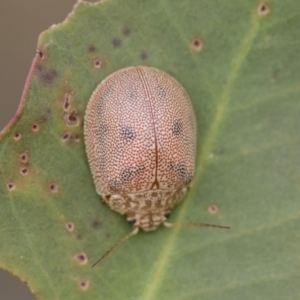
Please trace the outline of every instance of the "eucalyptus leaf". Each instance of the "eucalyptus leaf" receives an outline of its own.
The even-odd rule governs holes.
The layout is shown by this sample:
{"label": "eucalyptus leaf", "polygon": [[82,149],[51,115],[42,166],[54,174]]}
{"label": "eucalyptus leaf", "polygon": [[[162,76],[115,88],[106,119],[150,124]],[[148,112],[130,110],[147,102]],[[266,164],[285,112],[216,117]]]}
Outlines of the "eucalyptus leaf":
{"label": "eucalyptus leaf", "polygon": [[[300,28],[300,3],[296,0],[270,0],[265,3],[248,0],[215,1],[205,0],[109,0],[93,4],[80,1],[65,21],[41,34],[38,43],[38,51],[30,70],[19,109],[14,118],[2,132],[0,140],[0,266],[20,277],[40,300],[78,299],[204,299],[208,300],[259,299],[299,299],[300,262],[299,258],[300,238],[300,133],[300,88],[299,84],[300,68],[299,34]],[[151,233],[141,232],[124,243],[92,270],[91,265],[116,242],[130,232],[131,228],[124,218],[102,203],[97,195],[86,158],[83,135],[83,121],[86,105],[94,89],[108,75],[122,68],[136,65],[146,65],[156,67],[174,76],[188,92],[195,108],[198,126],[198,148],[195,180],[185,200],[173,210],[170,221],[178,225],[170,229],[162,227]],[[231,226],[231,231],[215,229],[178,226],[189,222],[201,222]]]}

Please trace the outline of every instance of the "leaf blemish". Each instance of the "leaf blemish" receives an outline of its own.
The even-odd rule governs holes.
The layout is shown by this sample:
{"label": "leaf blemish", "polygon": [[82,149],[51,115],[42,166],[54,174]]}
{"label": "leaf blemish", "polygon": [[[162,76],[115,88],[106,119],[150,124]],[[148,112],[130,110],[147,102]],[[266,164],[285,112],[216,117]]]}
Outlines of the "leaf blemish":
{"label": "leaf blemish", "polygon": [[65,133],[62,137],[61,139],[63,142],[67,142],[70,138],[72,136],[68,133]]}
{"label": "leaf blemish", "polygon": [[20,169],[20,174],[24,176],[27,176],[28,174],[29,173],[27,168],[23,167]]}
{"label": "leaf blemish", "polygon": [[264,3],[260,3],[262,4],[259,4],[257,11],[258,15],[262,16],[263,15],[267,15],[270,11],[269,7]]}
{"label": "leaf blemish", "polygon": [[69,232],[73,232],[75,228],[75,224],[73,222],[69,221],[70,222],[66,222],[65,225],[66,228]]}
{"label": "leaf blemish", "polygon": [[201,39],[199,38],[194,38],[191,43],[191,46],[193,50],[197,51],[201,51],[203,47],[203,43]]}
{"label": "leaf blemish", "polygon": [[34,124],[31,126],[31,130],[34,132],[40,131],[39,130],[40,128],[38,124]]}
{"label": "leaf blemish", "polygon": [[142,52],[140,55],[140,57],[142,60],[146,60],[148,58],[148,54],[146,52]]}
{"label": "leaf blemish", "polygon": [[88,289],[89,286],[89,282],[87,280],[81,279],[78,281],[78,286],[81,290],[85,290],[84,291]]}
{"label": "leaf blemish", "polygon": [[75,142],[79,143],[80,141],[80,135],[78,134],[76,134],[74,138]]}
{"label": "leaf blemish", "polygon": [[92,222],[92,225],[93,229],[99,229],[101,226],[101,222],[100,222],[96,220]]}
{"label": "leaf blemish", "polygon": [[25,153],[21,153],[20,156],[20,158],[21,162],[26,163],[28,161],[28,157],[27,153],[23,152]]}
{"label": "leaf blemish", "polygon": [[96,47],[93,45],[91,45],[88,47],[88,51],[91,53],[95,52],[96,51]]}
{"label": "leaf blemish", "polygon": [[63,106],[64,111],[68,111],[70,107],[72,98],[72,95],[70,93],[66,93],[64,97]]}
{"label": "leaf blemish", "polygon": [[39,119],[40,124],[41,123],[44,123],[48,121],[48,117],[46,115],[42,115]]}
{"label": "leaf blemish", "polygon": [[49,186],[49,190],[53,193],[57,193],[58,191],[58,185],[55,183],[50,183]]}
{"label": "leaf blemish", "polygon": [[45,83],[50,84],[52,83],[57,76],[57,73],[55,69],[46,70],[45,71],[41,65],[37,65],[36,68],[37,69],[39,78]]}
{"label": "leaf blemish", "polygon": [[217,214],[219,210],[218,206],[214,204],[212,204],[208,206],[208,212],[211,214]]}
{"label": "leaf blemish", "polygon": [[36,51],[37,56],[41,59],[44,59],[44,52],[42,50],[38,49],[37,48],[37,53]]}
{"label": "leaf blemish", "polygon": [[118,38],[114,38],[111,42],[114,48],[117,48],[121,46],[121,40]]}
{"label": "leaf blemish", "polygon": [[80,123],[80,118],[79,120],[77,111],[73,110],[71,113],[67,114],[65,114],[64,119],[67,126],[72,127],[78,126]]}
{"label": "leaf blemish", "polygon": [[93,63],[94,67],[100,69],[102,66],[102,61],[98,59],[95,59]]}
{"label": "leaf blemish", "polygon": [[16,187],[14,183],[9,183],[7,184],[7,188],[9,191],[13,191]]}
{"label": "leaf blemish", "polygon": [[129,27],[125,27],[122,32],[124,36],[128,36],[127,37],[131,35],[131,29]]}
{"label": "leaf blemish", "polygon": [[77,261],[80,265],[84,265],[87,264],[88,260],[87,255],[83,252],[79,253],[74,256],[75,261]]}
{"label": "leaf blemish", "polygon": [[15,141],[17,141],[21,139],[22,135],[19,133],[15,133],[14,138]]}

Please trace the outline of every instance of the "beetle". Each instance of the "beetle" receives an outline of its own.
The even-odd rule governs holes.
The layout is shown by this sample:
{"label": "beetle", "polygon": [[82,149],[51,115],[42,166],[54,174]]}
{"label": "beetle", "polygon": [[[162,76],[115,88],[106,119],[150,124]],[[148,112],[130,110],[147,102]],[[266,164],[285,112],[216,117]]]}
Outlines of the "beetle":
{"label": "beetle", "polygon": [[133,227],[133,231],[104,254],[97,263],[114,248],[132,235],[137,233],[140,228],[146,231],[153,231],[161,224],[168,226],[173,225],[167,222],[172,208],[181,201],[187,192],[194,176],[196,148],[196,118],[191,101],[186,91],[177,80],[165,72],[153,67],[143,66],[134,66],[119,70],[110,75],[99,84],[91,96],[85,113],[84,132],[87,157],[97,192],[110,207],[114,211],[127,216],[127,220]]}

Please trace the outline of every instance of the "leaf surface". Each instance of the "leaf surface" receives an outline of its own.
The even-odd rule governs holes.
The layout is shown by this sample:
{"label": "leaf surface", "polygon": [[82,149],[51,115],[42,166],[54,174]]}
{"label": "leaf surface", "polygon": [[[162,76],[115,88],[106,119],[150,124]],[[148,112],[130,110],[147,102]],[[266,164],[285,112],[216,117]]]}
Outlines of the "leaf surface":
{"label": "leaf surface", "polygon": [[[42,33],[38,43],[38,53],[33,62],[19,109],[15,117],[2,132],[0,142],[0,266],[19,276],[40,299],[144,299],[205,299],[209,300],[258,299],[297,299],[299,294],[300,265],[298,252],[300,245],[300,172],[299,145],[300,112],[299,97],[300,53],[299,49],[300,7],[297,1],[271,0],[262,5],[255,1],[139,0],[109,0],[101,3],[91,4],[84,2],[78,4],[65,22]],[[197,115],[198,129],[197,169],[193,186],[183,203],[174,209],[170,221],[175,223],[198,222],[227,225],[233,227],[230,231],[175,226],[171,229],[161,227],[153,233],[140,233],[123,244],[95,268],[91,270],[90,265],[111,246],[131,230],[125,219],[100,202],[95,190],[85,153],[82,127],[85,108],[91,94],[101,80],[116,70],[133,65],[147,65],[156,67],[170,73],[184,86],[191,98]]]}

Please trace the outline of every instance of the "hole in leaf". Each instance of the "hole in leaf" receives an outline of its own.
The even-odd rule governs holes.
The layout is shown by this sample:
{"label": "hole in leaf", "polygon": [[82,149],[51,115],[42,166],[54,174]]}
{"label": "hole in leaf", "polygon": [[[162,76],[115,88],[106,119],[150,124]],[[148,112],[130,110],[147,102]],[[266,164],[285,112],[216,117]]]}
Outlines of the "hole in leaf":
{"label": "hole in leaf", "polygon": [[19,133],[15,133],[14,138],[15,141],[17,141],[21,139],[22,135]]}
{"label": "hole in leaf", "polygon": [[53,193],[57,193],[58,191],[58,185],[55,183],[50,183],[49,186],[49,190]]}
{"label": "hole in leaf", "polygon": [[98,59],[95,59],[93,63],[95,68],[99,68],[100,69],[102,65],[102,61]]}
{"label": "hole in leaf", "polygon": [[65,225],[66,228],[69,232],[73,232],[75,228],[75,224],[73,222],[69,221],[70,222],[66,222]]}
{"label": "hole in leaf", "polygon": [[28,161],[28,157],[27,153],[23,152],[25,153],[21,153],[20,156],[20,158],[21,162],[26,163]]}
{"label": "hole in leaf", "polygon": [[258,9],[257,8],[258,15],[267,15],[270,11],[269,7],[264,3],[260,3],[262,4],[259,4]]}
{"label": "hole in leaf", "polygon": [[14,183],[9,183],[7,184],[7,188],[9,191],[13,191],[16,187]]}
{"label": "hole in leaf", "polygon": [[78,126],[80,124],[80,120],[77,115],[78,115],[77,111],[73,110],[71,113],[67,114],[65,114],[64,119],[66,123],[67,126],[72,127]]}
{"label": "hole in leaf", "polygon": [[211,214],[217,214],[219,210],[218,206],[214,204],[212,204],[208,206],[208,212]]}
{"label": "hole in leaf", "polygon": [[28,169],[24,167],[20,169],[20,174],[24,176],[28,175]]}
{"label": "hole in leaf", "polygon": [[37,48],[37,52],[36,52],[38,57],[42,59],[44,58],[44,54],[42,50],[38,49]]}
{"label": "hole in leaf", "polygon": [[201,39],[199,38],[194,38],[191,43],[192,50],[193,48],[196,51],[201,51],[203,47],[203,43]]}
{"label": "hole in leaf", "polygon": [[39,131],[40,128],[38,124],[33,124],[31,127],[32,131],[35,132]]}
{"label": "hole in leaf", "polygon": [[72,95],[70,93],[66,93],[64,97],[63,106],[64,111],[68,111],[70,107],[72,98]]}
{"label": "hole in leaf", "polygon": [[74,258],[80,265],[84,265],[87,264],[88,260],[87,255],[83,252],[79,253],[74,256]]}
{"label": "hole in leaf", "polygon": [[66,133],[61,137],[63,138],[61,138],[63,142],[67,142],[70,138],[72,136],[68,133]]}
{"label": "hole in leaf", "polygon": [[84,291],[88,289],[89,286],[89,282],[87,280],[83,279],[79,279],[78,282],[78,286],[81,290],[85,290]]}

